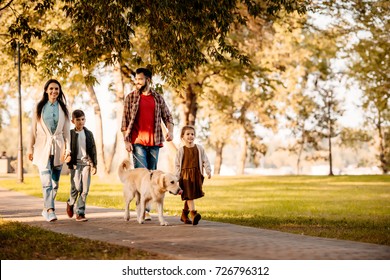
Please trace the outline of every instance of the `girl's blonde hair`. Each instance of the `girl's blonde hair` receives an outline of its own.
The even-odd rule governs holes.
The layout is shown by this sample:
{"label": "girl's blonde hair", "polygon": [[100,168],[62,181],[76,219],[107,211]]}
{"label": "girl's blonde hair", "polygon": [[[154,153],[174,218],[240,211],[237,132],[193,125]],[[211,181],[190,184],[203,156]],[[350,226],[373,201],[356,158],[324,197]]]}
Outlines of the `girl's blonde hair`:
{"label": "girl's blonde hair", "polygon": [[182,127],[180,136],[182,139],[186,130],[192,130],[194,131],[194,135],[196,136],[196,132],[194,126],[190,125],[186,125]]}

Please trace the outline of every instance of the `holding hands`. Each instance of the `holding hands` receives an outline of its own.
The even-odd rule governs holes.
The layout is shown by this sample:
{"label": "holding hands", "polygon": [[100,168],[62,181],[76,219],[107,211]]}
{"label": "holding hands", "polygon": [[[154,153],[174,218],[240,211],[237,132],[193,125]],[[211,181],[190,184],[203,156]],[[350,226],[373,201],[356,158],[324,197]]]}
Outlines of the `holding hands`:
{"label": "holding hands", "polygon": [[168,141],[168,142],[173,140],[173,133],[169,132],[168,132],[165,137],[166,141]]}
{"label": "holding hands", "polygon": [[31,153],[27,153],[27,157],[31,162],[33,159],[33,154]]}
{"label": "holding hands", "polygon": [[71,160],[71,156],[69,153],[64,156],[64,161],[65,163],[69,163]]}

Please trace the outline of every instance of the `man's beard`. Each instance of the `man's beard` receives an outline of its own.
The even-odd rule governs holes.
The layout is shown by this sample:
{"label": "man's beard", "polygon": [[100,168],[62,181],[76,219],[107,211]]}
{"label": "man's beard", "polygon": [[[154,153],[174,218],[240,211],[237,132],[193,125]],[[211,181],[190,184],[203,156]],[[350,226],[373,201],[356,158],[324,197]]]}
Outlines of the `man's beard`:
{"label": "man's beard", "polygon": [[142,92],[140,93],[144,92],[145,88],[146,90],[147,84],[145,84],[139,88],[139,92]]}

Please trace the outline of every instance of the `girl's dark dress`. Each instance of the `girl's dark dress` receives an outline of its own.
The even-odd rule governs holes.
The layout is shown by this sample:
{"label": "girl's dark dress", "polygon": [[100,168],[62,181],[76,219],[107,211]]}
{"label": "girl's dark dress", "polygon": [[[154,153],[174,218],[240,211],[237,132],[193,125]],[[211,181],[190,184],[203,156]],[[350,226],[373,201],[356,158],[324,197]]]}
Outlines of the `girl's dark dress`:
{"label": "girl's dark dress", "polygon": [[183,159],[181,173],[181,178],[179,181],[180,187],[182,188],[183,192],[181,196],[183,200],[191,200],[199,198],[204,196],[204,191],[203,193],[202,188],[204,177],[199,168],[199,153],[197,148],[195,144],[195,146],[191,148],[184,147]]}

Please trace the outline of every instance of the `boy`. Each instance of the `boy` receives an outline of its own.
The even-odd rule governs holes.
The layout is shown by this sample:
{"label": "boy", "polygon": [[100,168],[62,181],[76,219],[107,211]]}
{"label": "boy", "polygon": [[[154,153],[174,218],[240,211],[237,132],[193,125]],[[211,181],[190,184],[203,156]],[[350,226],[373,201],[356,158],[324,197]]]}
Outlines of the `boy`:
{"label": "boy", "polygon": [[[88,221],[85,215],[85,211],[86,199],[89,191],[91,176],[96,174],[97,159],[95,141],[92,132],[85,127],[84,128],[85,120],[85,113],[81,110],[75,110],[72,114],[72,122],[76,127],[70,131],[71,137],[71,159],[69,163],[67,163],[70,170],[70,178],[71,184],[70,197],[67,202],[67,215],[71,219],[76,211],[76,221],[84,222]],[[76,205],[76,209],[74,211],[74,205]]]}

